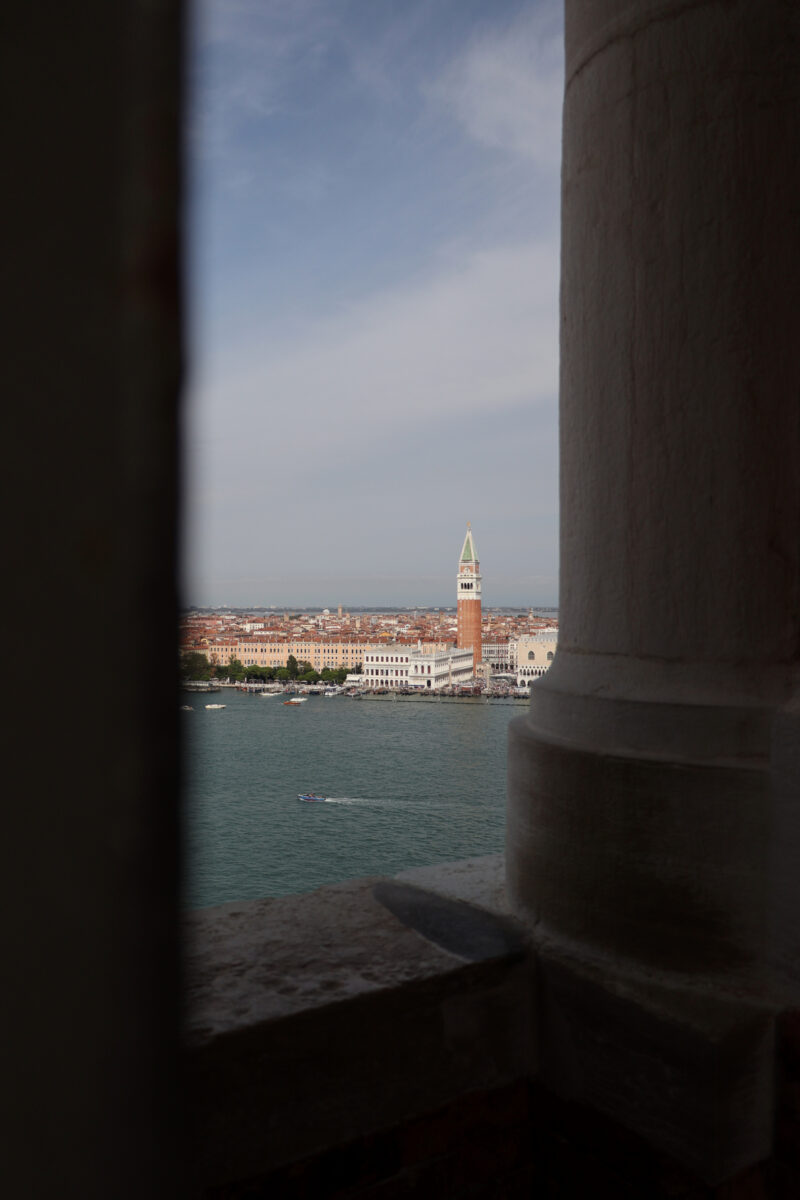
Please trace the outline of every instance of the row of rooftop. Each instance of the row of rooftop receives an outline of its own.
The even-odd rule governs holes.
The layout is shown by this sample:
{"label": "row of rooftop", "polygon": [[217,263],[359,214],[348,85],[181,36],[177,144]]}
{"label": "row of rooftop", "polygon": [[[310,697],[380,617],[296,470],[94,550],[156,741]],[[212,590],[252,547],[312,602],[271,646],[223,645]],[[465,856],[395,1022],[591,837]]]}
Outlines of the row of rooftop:
{"label": "row of rooftop", "polygon": [[[370,644],[383,642],[438,644],[455,643],[457,635],[457,614],[454,608],[404,610],[350,613],[339,606],[335,613],[326,608],[318,612],[284,610],[282,614],[271,611],[188,610],[182,614],[180,625],[180,643],[183,650],[236,641],[297,642],[341,642]],[[558,625],[556,611],[489,609],[482,614],[482,641],[501,644],[548,630],[556,631]]]}

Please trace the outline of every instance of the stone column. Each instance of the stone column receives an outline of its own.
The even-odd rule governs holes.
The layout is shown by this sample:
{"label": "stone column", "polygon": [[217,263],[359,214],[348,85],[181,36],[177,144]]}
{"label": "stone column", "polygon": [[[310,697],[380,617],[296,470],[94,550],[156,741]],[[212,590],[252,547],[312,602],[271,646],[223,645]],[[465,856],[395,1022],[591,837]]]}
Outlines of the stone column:
{"label": "stone column", "polygon": [[[793,828],[784,778],[781,805],[774,805],[770,759],[776,717],[790,703],[800,647],[800,292],[799,13],[793,0],[687,3],[683,0],[567,0],[562,205],[561,377],[561,560],[559,649],[552,668],[533,690],[530,715],[512,725],[509,750],[508,885],[512,905],[533,929],[544,954],[594,966],[603,978],[660,979],[674,994],[764,995],[770,913],[785,921],[794,906],[769,894],[776,843]],[[734,1151],[699,1167],[708,1175],[725,1173]]]}

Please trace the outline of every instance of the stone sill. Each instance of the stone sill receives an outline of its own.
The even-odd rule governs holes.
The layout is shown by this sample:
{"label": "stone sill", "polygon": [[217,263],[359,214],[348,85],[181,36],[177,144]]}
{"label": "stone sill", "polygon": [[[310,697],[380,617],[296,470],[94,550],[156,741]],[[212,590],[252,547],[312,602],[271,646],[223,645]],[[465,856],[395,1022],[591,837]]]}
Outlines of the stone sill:
{"label": "stone sill", "polygon": [[520,927],[508,914],[504,893],[504,861],[500,855],[404,873],[395,879],[362,878],[299,896],[226,905],[194,913],[187,920],[188,1065],[198,1172],[203,1188],[252,1177],[399,1123],[470,1093],[492,1091],[533,1073],[533,956]]}
{"label": "stone sill", "polygon": [[187,1065],[198,1192],[269,1176],[398,1128],[420,1117],[467,1103],[492,1105],[517,1085],[531,1083],[628,1130],[696,1178],[714,1185],[771,1156],[775,1073],[775,1008],[711,988],[705,994],[672,977],[636,978],[612,961],[599,965],[550,946],[533,948],[522,926],[508,913],[502,855],[382,877],[354,880],[299,896],[229,904],[187,917]]}

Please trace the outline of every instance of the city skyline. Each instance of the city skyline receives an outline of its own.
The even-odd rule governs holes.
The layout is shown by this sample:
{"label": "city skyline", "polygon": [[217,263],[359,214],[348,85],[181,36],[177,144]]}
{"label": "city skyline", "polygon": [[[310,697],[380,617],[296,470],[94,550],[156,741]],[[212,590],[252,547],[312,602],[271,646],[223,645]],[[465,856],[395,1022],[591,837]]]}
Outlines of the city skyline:
{"label": "city skyline", "polygon": [[474,0],[411,1],[398,12],[360,0],[237,3],[202,0],[195,8],[189,111],[189,377],[186,402],[183,602],[199,606],[314,605],[442,605],[452,601],[452,543],[469,519],[479,532],[489,605],[557,605],[557,406],[560,111],[563,76],[560,4],[503,0],[489,10]]}

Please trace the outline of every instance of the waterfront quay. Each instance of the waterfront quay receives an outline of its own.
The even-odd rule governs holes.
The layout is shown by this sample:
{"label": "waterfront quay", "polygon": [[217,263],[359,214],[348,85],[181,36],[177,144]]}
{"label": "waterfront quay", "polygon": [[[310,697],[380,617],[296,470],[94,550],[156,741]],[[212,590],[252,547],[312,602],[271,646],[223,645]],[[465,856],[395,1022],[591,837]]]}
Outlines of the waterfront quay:
{"label": "waterfront quay", "polygon": [[277,615],[260,612],[228,612],[192,611],[184,614],[181,624],[181,654],[203,656],[216,676],[215,684],[225,679],[225,666],[237,661],[249,686],[264,690],[245,677],[248,671],[273,673],[288,667],[292,657],[301,669],[346,671],[366,678],[356,681],[379,691],[389,679],[401,689],[413,676],[431,678],[431,690],[440,691],[460,682],[484,685],[489,694],[511,687],[524,687],[546,672],[555,655],[558,635],[558,618],[531,610],[489,610],[482,613],[480,654],[467,656],[457,646],[457,615],[454,608],[332,615],[328,610]]}
{"label": "waterfront quay", "polygon": [[379,702],[390,701],[432,704],[443,702],[461,702],[469,704],[476,704],[492,702],[510,702],[526,705],[530,699],[528,688],[509,691],[490,691],[471,694],[464,692],[443,690],[433,693],[419,691],[415,692],[363,692],[355,698]]}
{"label": "waterfront quay", "polygon": [[434,692],[420,689],[375,689],[363,688],[350,689],[293,683],[278,687],[273,683],[245,683],[228,681],[206,685],[202,680],[183,684],[184,690],[199,693],[218,691],[224,688],[247,694],[322,696],[360,700],[418,701],[429,703],[441,700],[459,700],[473,703],[505,700],[525,703],[529,698],[529,687],[488,686],[442,688]]}

